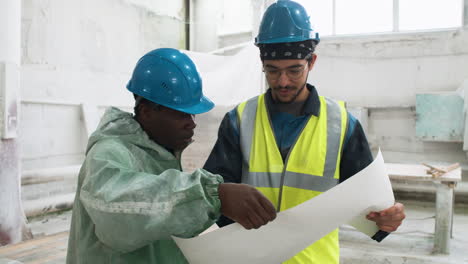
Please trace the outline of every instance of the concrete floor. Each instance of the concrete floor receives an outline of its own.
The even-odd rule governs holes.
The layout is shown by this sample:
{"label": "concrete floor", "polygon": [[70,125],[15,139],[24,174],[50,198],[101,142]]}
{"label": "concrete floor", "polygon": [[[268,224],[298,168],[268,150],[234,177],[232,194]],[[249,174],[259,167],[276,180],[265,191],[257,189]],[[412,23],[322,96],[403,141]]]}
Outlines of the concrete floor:
{"label": "concrete floor", "polygon": [[453,237],[451,241],[451,252],[447,255],[437,255],[432,253],[434,235],[435,211],[433,203],[410,201],[401,201],[405,204],[407,217],[402,225],[397,231],[393,233],[380,243],[371,240],[361,233],[348,226],[343,226],[340,231],[342,263],[348,264],[363,263],[375,264],[426,263],[430,264],[441,263],[451,263],[455,264],[468,263],[468,205],[464,204],[457,204],[455,210],[453,228]]}
{"label": "concrete floor", "polygon": [[[451,241],[451,253],[447,255],[438,255],[432,254],[435,214],[433,202],[401,201],[405,204],[407,217],[402,226],[395,232],[380,243],[375,242],[359,232],[348,226],[344,226],[340,228],[341,251],[341,263],[346,264],[413,264],[426,263],[431,264],[442,263],[446,264],[449,263],[453,264],[468,263],[468,205],[464,204],[457,204],[455,211],[453,237]],[[71,211],[63,212],[31,219],[30,224],[32,231],[36,238],[51,235],[68,230],[71,218]],[[2,257],[0,254],[0,264]]]}

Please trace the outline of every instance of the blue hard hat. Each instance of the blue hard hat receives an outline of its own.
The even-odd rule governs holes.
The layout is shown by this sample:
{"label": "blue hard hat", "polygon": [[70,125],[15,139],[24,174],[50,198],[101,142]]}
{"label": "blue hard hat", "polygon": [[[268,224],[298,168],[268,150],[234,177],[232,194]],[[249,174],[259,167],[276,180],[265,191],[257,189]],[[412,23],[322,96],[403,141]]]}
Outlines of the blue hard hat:
{"label": "blue hard hat", "polygon": [[191,114],[198,114],[206,112],[210,110],[214,107],[214,103],[202,94],[202,80],[193,61],[185,54],[176,49],[168,48],[160,48],[152,51],[146,54],[138,61],[131,78],[127,85],[127,89],[131,92],[153,102],[175,110]]}
{"label": "blue hard hat", "polygon": [[303,6],[296,2],[288,0],[279,0],[275,3],[274,3],[268,7],[263,16],[260,26],[258,35],[255,39],[255,45],[262,44],[296,42],[308,40],[313,40],[318,43],[320,41],[318,33],[313,31],[308,14]]}

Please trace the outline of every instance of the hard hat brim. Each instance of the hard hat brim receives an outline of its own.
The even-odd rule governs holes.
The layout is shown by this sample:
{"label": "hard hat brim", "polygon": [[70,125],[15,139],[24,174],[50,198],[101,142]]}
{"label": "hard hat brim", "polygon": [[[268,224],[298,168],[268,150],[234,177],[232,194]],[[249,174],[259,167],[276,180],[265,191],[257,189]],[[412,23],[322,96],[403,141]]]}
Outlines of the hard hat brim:
{"label": "hard hat brim", "polygon": [[205,96],[202,96],[197,104],[187,107],[182,107],[166,106],[175,110],[190,114],[200,114],[205,113],[209,111],[214,108],[214,103],[209,99]]}

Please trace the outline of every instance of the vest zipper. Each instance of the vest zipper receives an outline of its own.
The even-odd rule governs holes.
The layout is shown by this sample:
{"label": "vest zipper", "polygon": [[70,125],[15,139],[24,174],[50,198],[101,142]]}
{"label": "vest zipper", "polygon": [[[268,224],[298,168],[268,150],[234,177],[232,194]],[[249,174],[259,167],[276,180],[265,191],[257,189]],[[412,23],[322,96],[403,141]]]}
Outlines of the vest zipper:
{"label": "vest zipper", "polygon": [[[280,212],[281,204],[282,200],[282,196],[284,181],[286,169],[286,163],[285,162],[283,170],[281,177],[279,192],[278,203],[277,212]],[[288,151],[287,160],[289,157],[289,153]]]}
{"label": "vest zipper", "polygon": [[[277,212],[280,212],[282,197],[284,182],[285,178],[286,170],[289,158],[290,155],[300,136],[310,120],[312,116],[312,114],[307,120],[301,130],[298,134],[294,142],[291,146],[289,150],[285,160],[283,161],[284,165],[283,171],[281,177],[280,185],[279,190],[278,204],[277,208]],[[268,108],[265,109],[267,109],[269,124],[270,122],[270,126],[273,131],[274,132],[269,113]],[[277,143],[275,137],[275,142],[278,150],[281,154],[281,151],[278,145],[278,141]]]}

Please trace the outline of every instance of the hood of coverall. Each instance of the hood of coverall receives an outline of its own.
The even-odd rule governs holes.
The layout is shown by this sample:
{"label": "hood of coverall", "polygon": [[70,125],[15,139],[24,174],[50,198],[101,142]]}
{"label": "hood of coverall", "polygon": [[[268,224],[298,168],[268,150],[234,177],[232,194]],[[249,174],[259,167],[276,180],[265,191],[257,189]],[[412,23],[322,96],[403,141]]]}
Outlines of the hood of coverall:
{"label": "hood of coverall", "polygon": [[139,146],[143,148],[151,149],[157,152],[161,158],[169,160],[174,159],[174,155],[163,147],[151,140],[145,131],[141,127],[139,123],[133,118],[133,114],[126,112],[114,107],[110,107],[105,112],[95,132],[90,136],[86,150],[86,154],[98,141],[109,139],[119,139],[127,144],[131,144]]}

